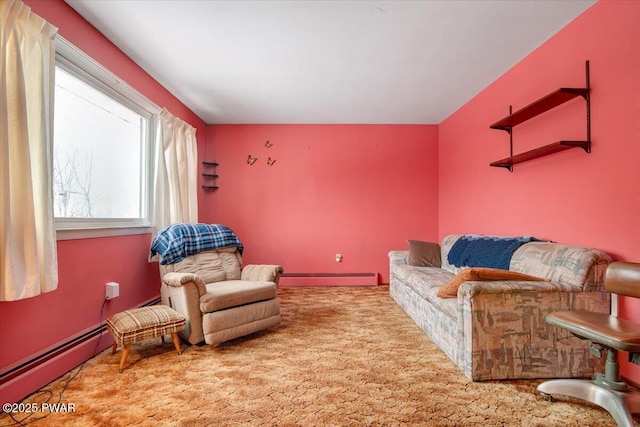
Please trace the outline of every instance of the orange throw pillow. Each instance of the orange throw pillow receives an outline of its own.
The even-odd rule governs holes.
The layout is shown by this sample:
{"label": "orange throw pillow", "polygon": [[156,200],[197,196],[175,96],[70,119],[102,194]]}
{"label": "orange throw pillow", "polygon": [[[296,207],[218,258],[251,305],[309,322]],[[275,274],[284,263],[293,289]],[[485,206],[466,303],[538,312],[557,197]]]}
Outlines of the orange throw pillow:
{"label": "orange throw pillow", "polygon": [[461,284],[467,281],[491,281],[510,280],[533,281],[545,281],[545,279],[513,271],[507,270],[488,268],[475,267],[471,268],[466,268],[460,271],[452,280],[441,286],[436,295],[441,298],[453,298],[457,297],[457,291]]}

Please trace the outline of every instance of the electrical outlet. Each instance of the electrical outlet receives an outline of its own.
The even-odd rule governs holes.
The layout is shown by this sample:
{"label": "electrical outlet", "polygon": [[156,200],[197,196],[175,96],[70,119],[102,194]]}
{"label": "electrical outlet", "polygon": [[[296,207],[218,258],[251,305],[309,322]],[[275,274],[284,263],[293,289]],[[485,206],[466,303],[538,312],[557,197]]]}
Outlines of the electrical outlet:
{"label": "electrical outlet", "polygon": [[342,262],[343,258],[344,257],[340,254],[336,254],[335,257],[336,262]]}
{"label": "electrical outlet", "polygon": [[113,299],[119,296],[119,283],[115,282],[108,282],[106,285],[106,299],[109,300]]}

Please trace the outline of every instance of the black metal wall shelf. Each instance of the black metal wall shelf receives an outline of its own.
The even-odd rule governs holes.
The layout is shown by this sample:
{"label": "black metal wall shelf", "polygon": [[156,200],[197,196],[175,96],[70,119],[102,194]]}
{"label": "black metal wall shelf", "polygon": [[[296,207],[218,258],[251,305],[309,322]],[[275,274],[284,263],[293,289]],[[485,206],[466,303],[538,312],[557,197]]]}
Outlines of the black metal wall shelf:
{"label": "black metal wall shelf", "polygon": [[[512,173],[514,164],[520,163],[573,148],[583,148],[587,153],[591,153],[590,107],[590,86],[589,61],[585,62],[586,88],[561,88],[543,97],[513,113],[509,107],[510,114],[492,125],[489,128],[507,131],[510,137],[510,157],[490,163],[490,166],[508,168]],[[583,141],[563,140],[533,149],[529,151],[513,155],[513,127],[525,122],[537,116],[569,101],[577,97],[583,97],[586,102],[586,114],[587,138]]]}

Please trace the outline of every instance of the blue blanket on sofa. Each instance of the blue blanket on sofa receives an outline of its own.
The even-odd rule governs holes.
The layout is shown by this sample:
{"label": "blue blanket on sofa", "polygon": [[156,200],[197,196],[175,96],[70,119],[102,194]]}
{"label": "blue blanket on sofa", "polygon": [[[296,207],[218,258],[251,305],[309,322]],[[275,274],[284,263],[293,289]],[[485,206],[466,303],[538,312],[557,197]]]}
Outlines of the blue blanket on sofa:
{"label": "blue blanket on sofa", "polygon": [[159,231],[153,238],[150,251],[150,258],[159,253],[161,257],[160,264],[166,265],[178,262],[189,256],[203,251],[223,248],[228,247],[236,247],[241,255],[243,251],[243,245],[234,232],[228,226],[217,224],[213,224],[191,223],[192,224],[173,224]]}
{"label": "blue blanket on sofa", "polygon": [[453,245],[448,255],[448,262],[457,267],[484,267],[508,270],[513,253],[522,245],[526,243],[539,240],[531,236],[519,237],[505,237],[483,236],[466,235],[459,238]]}

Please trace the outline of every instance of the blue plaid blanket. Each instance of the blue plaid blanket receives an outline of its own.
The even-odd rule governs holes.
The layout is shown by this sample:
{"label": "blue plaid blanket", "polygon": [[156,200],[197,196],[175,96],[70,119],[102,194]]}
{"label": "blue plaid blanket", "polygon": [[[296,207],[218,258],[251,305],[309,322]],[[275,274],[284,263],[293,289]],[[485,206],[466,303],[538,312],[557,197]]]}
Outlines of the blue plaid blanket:
{"label": "blue plaid blanket", "polygon": [[453,245],[448,255],[448,262],[453,265],[459,267],[484,267],[508,270],[513,253],[522,245],[528,242],[539,240],[531,236],[521,237],[505,237],[465,235],[459,238]]}
{"label": "blue plaid blanket", "polygon": [[241,242],[233,231],[225,225],[213,224],[191,223],[193,224],[174,224],[159,231],[153,238],[150,251],[150,258],[159,253],[161,257],[160,264],[166,265],[178,262],[189,256],[203,251],[228,247],[237,247],[241,255],[244,249]]}

